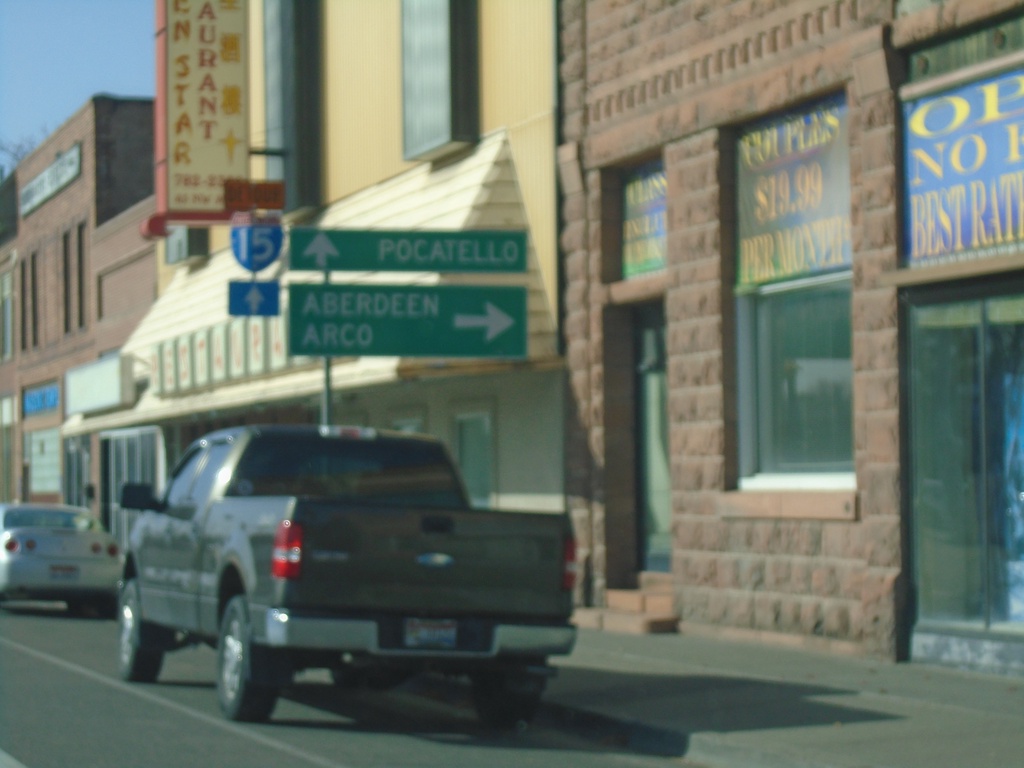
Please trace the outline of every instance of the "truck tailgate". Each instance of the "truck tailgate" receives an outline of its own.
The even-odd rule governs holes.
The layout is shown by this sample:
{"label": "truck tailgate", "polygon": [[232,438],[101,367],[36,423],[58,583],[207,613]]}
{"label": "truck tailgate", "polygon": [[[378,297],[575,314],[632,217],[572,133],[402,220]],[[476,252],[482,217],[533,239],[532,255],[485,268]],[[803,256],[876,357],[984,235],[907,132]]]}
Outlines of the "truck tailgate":
{"label": "truck tailgate", "polygon": [[571,534],[565,516],[559,514],[448,509],[419,509],[340,505],[331,502],[302,499],[296,507],[294,521],[302,527],[302,560],[300,577],[289,582],[284,594],[287,607],[300,609],[450,617],[468,616],[547,621],[565,619],[571,611],[571,593],[564,588],[566,541]]}

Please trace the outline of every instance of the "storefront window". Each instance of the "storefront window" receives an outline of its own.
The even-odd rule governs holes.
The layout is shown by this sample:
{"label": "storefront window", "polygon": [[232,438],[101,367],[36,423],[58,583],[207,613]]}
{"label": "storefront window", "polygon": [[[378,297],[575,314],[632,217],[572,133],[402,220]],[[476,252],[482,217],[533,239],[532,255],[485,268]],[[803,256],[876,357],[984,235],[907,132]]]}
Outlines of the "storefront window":
{"label": "storefront window", "polygon": [[741,441],[744,447],[743,475],[820,472],[850,472],[853,467],[851,332],[849,279],[844,278],[802,287],[764,291],[741,299],[741,315],[744,354],[740,362],[740,388],[744,416],[741,420]]}
{"label": "storefront window", "polygon": [[774,475],[790,475],[781,481],[792,484],[795,473],[819,475],[806,481],[820,486],[825,472],[843,475],[836,482],[849,483],[853,464],[852,367],[850,185],[848,110],[844,94],[837,94],[806,107],[755,124],[741,134],[737,143],[737,244],[738,378],[741,487],[754,487],[754,480],[775,483]]}
{"label": "storefront window", "polygon": [[911,445],[911,500],[918,620],[940,624],[977,626],[1024,625],[1024,297],[1007,297],[912,307],[909,314],[911,383],[909,421]]}
{"label": "storefront window", "polygon": [[61,450],[59,429],[54,428],[25,433],[24,439],[25,457],[29,470],[29,481],[28,490],[29,494],[55,494],[61,492]]}
{"label": "storefront window", "polygon": [[491,414],[484,412],[461,414],[456,419],[456,447],[459,466],[464,478],[472,507],[485,508],[491,505],[491,494],[493,487]]}

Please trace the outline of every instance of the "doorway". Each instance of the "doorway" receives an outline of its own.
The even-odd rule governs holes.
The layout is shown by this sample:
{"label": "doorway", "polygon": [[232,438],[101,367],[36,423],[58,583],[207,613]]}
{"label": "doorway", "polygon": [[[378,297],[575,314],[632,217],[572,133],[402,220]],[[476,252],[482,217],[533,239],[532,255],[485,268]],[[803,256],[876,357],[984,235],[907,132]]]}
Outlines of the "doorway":
{"label": "doorway", "polygon": [[637,308],[633,313],[634,359],[636,406],[635,455],[637,459],[636,500],[640,567],[643,571],[666,572],[671,570],[672,537],[671,532],[671,486],[668,433],[665,316],[661,303]]}
{"label": "doorway", "polygon": [[909,343],[909,392],[910,508],[917,611],[915,630],[984,636],[1010,632],[1024,638],[1024,295],[990,296],[931,303],[910,301],[908,317]]}

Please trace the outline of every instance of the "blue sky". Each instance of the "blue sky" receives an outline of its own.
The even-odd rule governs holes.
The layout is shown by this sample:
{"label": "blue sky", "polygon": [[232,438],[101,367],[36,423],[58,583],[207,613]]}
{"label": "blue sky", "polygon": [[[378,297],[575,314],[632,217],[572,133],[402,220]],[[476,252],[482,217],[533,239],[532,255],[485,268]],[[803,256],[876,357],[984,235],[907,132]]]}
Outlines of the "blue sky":
{"label": "blue sky", "polygon": [[[155,0],[0,0],[0,145],[32,140],[35,144],[57,129],[94,95],[101,93],[129,97],[152,97],[155,92]],[[10,158],[0,152],[0,166],[11,168]]]}

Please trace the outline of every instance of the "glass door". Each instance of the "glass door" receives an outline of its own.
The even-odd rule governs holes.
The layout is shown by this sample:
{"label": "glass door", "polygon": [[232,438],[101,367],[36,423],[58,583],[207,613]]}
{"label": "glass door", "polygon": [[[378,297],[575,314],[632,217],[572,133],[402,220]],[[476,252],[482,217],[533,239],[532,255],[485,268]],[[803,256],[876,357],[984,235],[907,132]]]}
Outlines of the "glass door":
{"label": "glass door", "polygon": [[1005,297],[912,307],[909,314],[910,370],[910,468],[914,566],[919,622],[956,628],[1024,630],[1024,297]]}
{"label": "glass door", "polygon": [[659,305],[637,310],[634,320],[634,347],[636,351],[635,388],[637,395],[636,421],[637,425],[637,477],[638,539],[640,543],[640,561],[642,570],[666,572],[671,569],[671,482],[670,478],[667,405],[667,387],[664,312]]}

